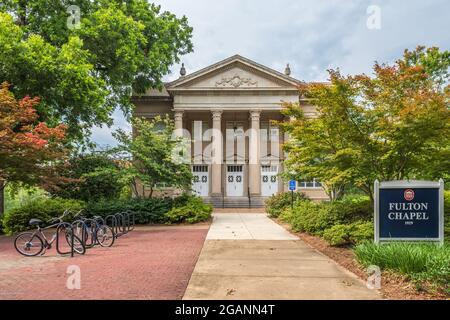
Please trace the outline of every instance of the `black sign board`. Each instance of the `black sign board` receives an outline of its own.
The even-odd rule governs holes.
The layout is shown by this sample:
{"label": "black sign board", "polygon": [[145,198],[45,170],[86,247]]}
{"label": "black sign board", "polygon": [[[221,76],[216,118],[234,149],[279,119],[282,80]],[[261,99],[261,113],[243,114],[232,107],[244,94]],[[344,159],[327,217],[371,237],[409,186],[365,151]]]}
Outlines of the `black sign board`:
{"label": "black sign board", "polygon": [[438,182],[430,181],[395,181],[375,182],[375,242],[386,241],[436,241],[443,242],[443,226],[444,222],[443,207],[443,180]]}

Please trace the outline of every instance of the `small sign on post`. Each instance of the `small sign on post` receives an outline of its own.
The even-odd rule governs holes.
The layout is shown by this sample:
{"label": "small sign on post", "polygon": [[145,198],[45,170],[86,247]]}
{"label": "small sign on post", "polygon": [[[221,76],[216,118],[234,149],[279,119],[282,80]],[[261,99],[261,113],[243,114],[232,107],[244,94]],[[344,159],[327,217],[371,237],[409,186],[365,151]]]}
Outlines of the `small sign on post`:
{"label": "small sign on post", "polygon": [[385,241],[432,241],[444,243],[444,183],[442,179],[438,181],[385,181],[381,182],[375,181],[374,188],[374,238],[376,244]]}
{"label": "small sign on post", "polygon": [[289,190],[291,191],[295,191],[296,189],[296,180],[289,180]]}
{"label": "small sign on post", "polygon": [[293,208],[293,204],[294,198],[293,194],[296,189],[296,180],[289,180],[289,189],[291,192],[291,209]]}

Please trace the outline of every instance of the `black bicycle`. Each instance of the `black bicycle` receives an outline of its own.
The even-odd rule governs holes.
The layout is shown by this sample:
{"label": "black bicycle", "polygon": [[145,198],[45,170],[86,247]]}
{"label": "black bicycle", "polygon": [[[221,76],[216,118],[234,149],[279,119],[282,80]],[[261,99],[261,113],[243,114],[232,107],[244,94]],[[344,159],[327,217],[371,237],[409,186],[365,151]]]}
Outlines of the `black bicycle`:
{"label": "black bicycle", "polygon": [[[71,249],[78,254],[84,254],[86,250],[82,240],[74,234],[72,224],[63,221],[63,218],[71,212],[65,211],[61,217],[57,218],[53,218],[48,221],[49,225],[43,228],[40,226],[45,223],[39,219],[32,219],[29,221],[29,225],[36,226],[37,230],[33,231],[24,232],[17,235],[14,241],[15,249],[21,254],[25,256],[31,256],[44,255],[47,249],[51,248],[53,243],[56,241],[56,249],[59,254],[68,254],[72,251],[66,252],[61,251],[59,245],[60,238],[59,235],[64,232],[64,238]],[[55,228],[57,229],[49,241],[43,231],[50,229]]]}
{"label": "black bicycle", "polygon": [[93,218],[87,218],[82,215],[84,210],[80,210],[80,211],[73,215],[79,219],[72,223],[74,231],[78,238],[82,239],[84,243],[86,248],[91,248],[98,244],[103,247],[110,247],[114,244],[115,236],[114,230],[108,226],[102,218],[97,216]]}

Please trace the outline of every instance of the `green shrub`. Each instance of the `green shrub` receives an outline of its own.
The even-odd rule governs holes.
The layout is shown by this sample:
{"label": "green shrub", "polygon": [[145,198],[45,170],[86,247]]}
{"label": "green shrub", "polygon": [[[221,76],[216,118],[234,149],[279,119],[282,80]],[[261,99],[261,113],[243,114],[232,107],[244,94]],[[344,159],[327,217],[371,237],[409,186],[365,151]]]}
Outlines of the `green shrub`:
{"label": "green shrub", "polygon": [[333,246],[338,246],[354,244],[358,244],[368,240],[373,239],[373,223],[371,222],[358,221],[350,224],[339,224],[335,225],[328,229],[324,230],[322,237]]}
{"label": "green shrub", "polygon": [[330,207],[329,210],[332,211],[332,215],[336,217],[339,221],[346,222],[353,222],[361,220],[367,221],[373,218],[373,209],[371,206],[370,200],[368,196],[355,195],[355,196],[344,197],[343,199],[329,203]]}
{"label": "green shrub", "polygon": [[89,216],[98,216],[105,217],[109,215],[127,211],[131,212],[135,214],[135,222],[139,224],[158,223],[166,223],[166,213],[171,210],[174,204],[174,200],[170,198],[152,198],[148,199],[134,198],[129,199],[104,200],[88,203],[87,210]]}
{"label": "green shrub", "polygon": [[184,222],[189,223],[194,223],[204,221],[210,219],[211,215],[213,209],[211,205],[204,203],[200,197],[190,197],[185,204],[179,207],[175,207],[166,214],[167,221],[170,223],[180,223]]}
{"label": "green shrub", "polygon": [[[296,201],[293,209],[288,208],[280,215],[280,219],[285,222],[289,223],[294,231],[305,232],[321,236],[325,230],[337,225],[347,225],[356,222],[370,222],[373,216],[369,198],[364,196],[357,196],[359,197],[350,198],[332,202],[322,202],[318,203],[310,201]],[[363,230],[358,230],[358,232]]]}
{"label": "green shrub", "polygon": [[361,222],[356,222],[352,224],[352,229],[350,235],[350,239],[352,244],[359,244],[369,240],[372,240],[374,237],[374,228],[373,221],[363,222],[365,221],[359,221]]}
{"label": "green shrub", "polygon": [[450,190],[445,190],[444,193],[444,211],[446,216],[449,217],[450,217]]}
{"label": "green shrub", "polygon": [[389,270],[408,276],[413,280],[421,283],[428,282],[437,287],[445,293],[450,294],[450,245],[439,246],[434,244],[414,243],[393,243],[378,245],[368,242],[363,244],[358,245],[355,249],[356,258],[363,266],[376,265],[382,269]]}
{"label": "green shrub", "polygon": [[48,193],[44,190],[38,187],[30,187],[18,185],[13,183],[8,183],[4,191],[5,201],[4,206],[5,204],[5,212],[20,206],[24,205],[29,202],[39,199],[43,199],[49,198]]}
{"label": "green shrub", "polygon": [[293,230],[297,232],[304,232],[319,235],[326,229],[335,224],[335,219],[329,215],[328,205],[324,203],[317,203],[310,201],[297,201],[295,204],[293,209],[286,209],[280,216],[281,220],[290,224]]}
{"label": "green shrub", "polygon": [[444,236],[446,240],[446,241],[450,243],[450,191],[444,191],[444,224],[445,222],[444,229]]}
{"label": "green shrub", "polygon": [[9,234],[26,230],[31,229],[28,223],[31,218],[37,218],[47,222],[51,218],[58,217],[67,209],[73,211],[77,211],[84,208],[84,202],[76,200],[72,200],[57,198],[40,198],[28,202],[24,205],[12,209],[7,211],[3,219],[4,231]]}
{"label": "green shrub", "polygon": [[72,157],[60,172],[61,175],[72,179],[73,181],[60,183],[57,188],[48,187],[50,193],[61,198],[82,200],[87,202],[92,201],[96,201],[102,199],[114,199],[119,198],[122,191],[126,185],[122,177],[119,166],[114,159],[104,152],[94,152],[96,153],[77,155]]}
{"label": "green shrub", "polygon": [[[212,207],[203,203],[202,199],[198,197],[194,197],[187,194],[174,198],[153,198],[147,199],[137,198],[110,200],[105,200],[89,203],[87,206],[87,214],[90,216],[100,216],[105,217],[112,214],[128,211],[135,214],[136,223],[140,224],[157,223],[177,223],[185,221],[189,223],[206,220],[210,215],[212,211]],[[209,215],[205,219],[205,212]]]}
{"label": "green shrub", "polygon": [[292,197],[295,203],[298,200],[302,200],[309,199],[303,193],[299,192],[294,192],[292,195],[291,192],[282,192],[284,193],[275,194],[265,200],[266,212],[272,217],[278,217],[285,209],[290,207],[292,202]]}
{"label": "green shrub", "polygon": [[340,246],[350,244],[350,238],[351,226],[347,225],[338,224],[331,227],[332,228],[326,229],[323,233],[323,238],[332,245],[335,246]]}

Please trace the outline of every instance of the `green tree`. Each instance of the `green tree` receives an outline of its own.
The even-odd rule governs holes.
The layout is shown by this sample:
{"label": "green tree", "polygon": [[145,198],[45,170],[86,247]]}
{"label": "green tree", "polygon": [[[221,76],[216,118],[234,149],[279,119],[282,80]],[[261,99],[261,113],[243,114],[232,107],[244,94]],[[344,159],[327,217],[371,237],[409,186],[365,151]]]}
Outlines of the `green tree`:
{"label": "green tree", "polygon": [[449,176],[450,115],[449,102],[448,69],[450,62],[449,52],[419,47],[414,51],[405,51],[404,57],[392,65],[375,63],[373,78],[366,75],[342,76],[339,71],[330,70],[330,84],[314,84],[302,87],[301,91],[317,108],[317,117],[306,118],[298,104],[286,105],[284,112],[287,116],[293,117],[293,121],[284,123],[282,127],[291,134],[292,139],[285,147],[289,154],[286,166],[291,173],[300,177],[315,177],[321,180],[330,194],[336,198],[346,186],[355,185],[372,197],[374,180],[423,179],[433,179]]}
{"label": "green tree", "polygon": [[148,120],[139,118],[134,118],[132,122],[134,133],[128,133],[122,130],[118,130],[113,134],[120,144],[115,151],[120,155],[131,158],[129,161],[122,161],[122,169],[127,179],[131,185],[134,196],[151,198],[155,189],[159,186],[168,186],[187,190],[191,188],[192,175],[189,164],[182,162],[178,152],[183,142],[181,138],[176,138],[173,136],[174,124],[168,117],[164,118],[158,117],[152,120]]}
{"label": "green tree", "polygon": [[[132,92],[141,94],[151,87],[158,87],[162,85],[161,78],[169,72],[170,65],[179,61],[180,56],[192,50],[191,36],[192,30],[185,17],[178,18],[170,12],[161,12],[160,7],[149,3],[145,0],[75,0],[71,1],[49,0],[3,0],[0,9],[0,81],[7,81],[12,84],[12,90],[18,99],[28,95],[41,97],[41,101],[37,108],[41,121],[45,121],[51,125],[62,122],[68,124],[68,137],[77,142],[85,140],[92,125],[111,124],[111,115],[115,108],[119,107],[129,116],[132,109],[130,99]],[[68,7],[75,4],[80,10],[80,25],[69,24],[76,21],[76,15],[72,17]]]}
{"label": "green tree", "polygon": [[58,184],[50,186],[47,190],[52,194],[62,198],[82,200],[86,202],[119,198],[123,189],[126,185],[123,180],[119,165],[119,163],[106,152],[100,152],[96,151],[91,153],[76,155],[70,158],[61,169],[60,175],[69,178],[67,181],[62,181]]}

